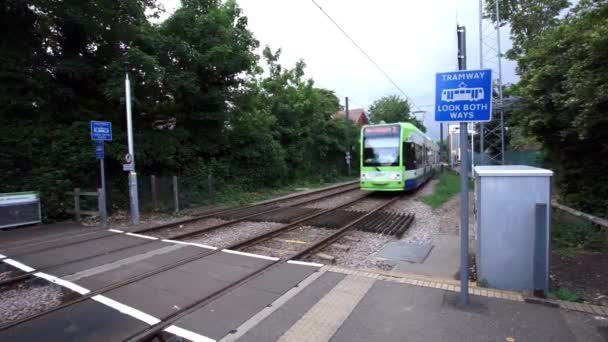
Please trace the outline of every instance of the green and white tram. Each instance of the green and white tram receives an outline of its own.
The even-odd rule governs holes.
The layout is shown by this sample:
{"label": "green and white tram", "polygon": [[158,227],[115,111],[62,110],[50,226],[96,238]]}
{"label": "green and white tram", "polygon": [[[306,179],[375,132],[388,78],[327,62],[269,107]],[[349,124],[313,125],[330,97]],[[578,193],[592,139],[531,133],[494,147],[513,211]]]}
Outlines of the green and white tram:
{"label": "green and white tram", "polygon": [[432,175],[439,162],[439,146],[413,125],[409,123],[395,123],[393,124],[385,124],[364,126],[361,131],[360,186],[362,190],[375,191],[399,191],[416,189],[427,181]]}

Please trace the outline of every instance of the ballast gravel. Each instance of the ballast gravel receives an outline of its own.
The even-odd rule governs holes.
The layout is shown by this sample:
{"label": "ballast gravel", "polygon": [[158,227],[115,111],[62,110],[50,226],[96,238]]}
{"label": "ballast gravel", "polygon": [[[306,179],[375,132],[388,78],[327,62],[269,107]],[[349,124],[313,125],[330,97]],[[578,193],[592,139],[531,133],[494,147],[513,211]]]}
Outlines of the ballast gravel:
{"label": "ballast gravel", "polygon": [[260,254],[268,256],[284,258],[291,256],[302,250],[311,244],[327,236],[333,232],[333,230],[319,227],[309,226],[301,226],[274,238],[244,249],[245,252]]}
{"label": "ballast gravel", "polygon": [[205,233],[199,235],[186,241],[199,243],[221,248],[226,248],[233,244],[255,236],[261,234],[277,229],[285,225],[284,224],[273,222],[260,222],[244,221],[238,223]]}
{"label": "ballast gravel", "polygon": [[[336,247],[332,244],[323,249],[322,252],[335,257],[335,265],[353,268],[366,269],[374,269],[389,270],[393,268],[394,264],[377,258],[374,255],[389,242],[395,239],[392,237],[379,234],[355,230],[347,233],[347,235],[338,240],[337,244],[348,246],[348,250]],[[307,260],[318,262],[325,263],[313,256]]]}
{"label": "ballast gravel", "polygon": [[302,207],[308,208],[319,209],[330,209],[347,203],[361,197],[365,195],[365,192],[358,190],[357,190],[334,196],[307,204]]}
{"label": "ballast gravel", "polygon": [[[172,236],[191,232],[206,228],[227,222],[228,221],[216,218],[208,218],[193,222],[182,224],[169,228],[151,232],[149,235],[154,236],[161,238],[169,238]],[[219,229],[224,229],[223,227]]]}
{"label": "ballast gravel", "polygon": [[0,325],[22,318],[27,317],[50,308],[60,305],[64,294],[63,289],[59,286],[51,283],[45,284],[33,283],[23,283],[12,289],[1,291],[0,294]]}

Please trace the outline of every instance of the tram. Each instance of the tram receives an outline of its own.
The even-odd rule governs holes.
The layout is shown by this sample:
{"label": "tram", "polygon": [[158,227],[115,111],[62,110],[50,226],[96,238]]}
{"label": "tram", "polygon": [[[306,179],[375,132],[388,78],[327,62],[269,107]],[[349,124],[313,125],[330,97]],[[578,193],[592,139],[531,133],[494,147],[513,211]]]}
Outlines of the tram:
{"label": "tram", "polygon": [[409,123],[394,123],[390,124],[370,125],[362,127],[360,148],[360,189],[368,191],[408,191],[415,190],[423,184],[432,176],[434,171],[439,164],[439,146],[426,135],[413,125]]}

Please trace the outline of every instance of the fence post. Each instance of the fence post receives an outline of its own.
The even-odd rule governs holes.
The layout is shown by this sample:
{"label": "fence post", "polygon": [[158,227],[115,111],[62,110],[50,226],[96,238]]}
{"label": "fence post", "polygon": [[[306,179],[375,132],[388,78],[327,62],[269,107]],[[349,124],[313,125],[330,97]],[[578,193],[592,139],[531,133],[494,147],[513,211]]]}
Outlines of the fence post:
{"label": "fence post", "polygon": [[158,201],[158,197],[156,179],[155,175],[150,176],[151,186],[151,192],[153,204],[154,211],[159,209]]}
{"label": "fence post", "polygon": [[174,203],[175,213],[177,214],[179,211],[179,205],[178,186],[178,180],[177,176],[173,176],[173,193]]}
{"label": "fence post", "polygon": [[212,175],[210,172],[208,175],[208,194],[210,199],[214,198],[213,197],[214,192],[213,189]]}
{"label": "fence post", "polygon": [[105,203],[105,194],[102,188],[98,188],[98,205],[100,217],[100,219],[102,227],[106,227],[107,225],[107,215]]}
{"label": "fence post", "polygon": [[80,216],[80,188],[75,188],[74,191],[74,209],[75,217],[77,222],[80,222],[81,217]]}

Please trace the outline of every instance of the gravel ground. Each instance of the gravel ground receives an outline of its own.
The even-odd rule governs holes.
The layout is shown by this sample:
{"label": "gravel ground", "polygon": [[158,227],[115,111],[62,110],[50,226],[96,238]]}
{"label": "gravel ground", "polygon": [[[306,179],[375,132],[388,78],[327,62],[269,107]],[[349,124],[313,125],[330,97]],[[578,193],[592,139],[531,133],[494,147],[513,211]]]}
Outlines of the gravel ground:
{"label": "gravel ground", "polygon": [[306,245],[318,240],[331,234],[333,230],[319,227],[309,226],[302,226],[295,229],[270,240],[268,240],[254,246],[244,249],[247,252],[283,258],[283,257],[287,257],[306,247]]}
{"label": "gravel ground", "polygon": [[[331,245],[325,248],[322,252],[335,257],[335,264],[341,266],[356,268],[378,269],[385,270],[389,270],[393,268],[394,264],[382,260],[375,257],[375,253],[395,238],[390,236],[386,236],[374,233],[364,232],[355,230],[348,233],[347,237],[343,237],[337,241],[338,244],[345,245],[351,248],[347,251]],[[313,256],[308,260],[324,263],[328,262],[320,260]]]}
{"label": "gravel ground", "polygon": [[[202,220],[190,223],[182,224],[178,226],[161,230],[151,232],[150,235],[162,238],[168,238],[175,235],[185,233],[191,232],[223,223],[228,221],[222,219],[214,218],[210,218],[206,219],[202,219]],[[224,229],[223,227],[218,230]]]}
{"label": "gravel ground", "polygon": [[[165,213],[140,213],[140,226],[149,225],[155,225],[167,223],[192,217],[188,215],[179,216],[177,217],[171,214]],[[108,225],[114,228],[131,226],[130,217],[127,211],[118,211],[109,217],[108,218]],[[85,226],[96,226],[100,225],[100,218],[96,216],[86,216],[81,220],[81,224]]]}
{"label": "gravel ground", "polygon": [[199,235],[195,238],[186,241],[200,243],[220,248],[225,248],[235,243],[251,237],[277,229],[285,225],[284,224],[272,222],[258,222],[244,221],[223,228]]}
{"label": "gravel ground", "polygon": [[307,204],[302,207],[308,208],[321,209],[327,209],[334,208],[338,206],[354,200],[364,195],[365,192],[358,190],[353,191],[342,194],[333,197],[318,201]]}
{"label": "gravel ground", "polygon": [[348,207],[344,209],[346,210],[353,211],[363,211],[368,212],[374,209],[375,209],[385,203],[388,199],[388,197],[383,196],[383,198],[377,197],[367,198]]}
{"label": "gravel ground", "polygon": [[21,284],[16,288],[0,292],[0,321],[0,325],[16,320],[20,318],[26,317],[53,307],[60,305],[64,294],[63,289],[57,285],[49,283],[36,283],[28,282]]}

